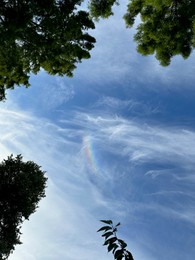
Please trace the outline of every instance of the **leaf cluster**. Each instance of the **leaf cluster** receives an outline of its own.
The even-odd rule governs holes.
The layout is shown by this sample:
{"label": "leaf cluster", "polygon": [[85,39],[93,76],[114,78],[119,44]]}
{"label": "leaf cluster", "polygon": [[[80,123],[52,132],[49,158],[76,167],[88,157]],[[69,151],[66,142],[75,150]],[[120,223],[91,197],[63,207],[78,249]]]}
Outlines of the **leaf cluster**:
{"label": "leaf cluster", "polygon": [[116,232],[117,234],[117,229],[120,224],[121,223],[119,223],[115,225],[114,226],[112,220],[102,220],[100,221],[106,224],[108,224],[107,225],[100,228],[97,232],[103,232],[102,236],[105,240],[104,244],[103,245],[107,246],[108,252],[112,252],[115,260],[123,260],[121,259],[129,260],[133,260],[133,257],[131,253],[126,249],[127,245],[124,241],[118,238]]}
{"label": "leaf cluster", "polygon": [[55,75],[61,75],[72,76],[77,63],[81,62],[83,59],[87,59],[91,56],[89,52],[94,46],[95,38],[88,34],[87,30],[95,28],[94,24],[87,11],[80,10],[79,7],[82,1],[78,0],[25,0],[12,1],[2,0],[0,4],[0,100],[5,99],[5,90],[14,88],[15,85],[22,85],[29,86],[29,77],[30,73],[38,73],[41,68],[50,74]]}
{"label": "leaf cluster", "polygon": [[118,5],[118,1],[116,0],[90,0],[88,6],[90,13],[91,17],[92,17],[97,21],[98,21],[100,17],[104,19],[109,17],[109,16],[113,15],[113,13],[112,8],[114,4]]}
{"label": "leaf cluster", "polygon": [[134,37],[134,38],[137,43],[137,51],[143,55],[147,55],[154,54],[162,66],[166,66],[170,64],[172,57],[176,55],[181,55],[184,59],[188,58],[195,46],[195,31],[194,27],[195,21],[195,1],[179,0],[132,0],[128,5],[128,10],[124,17],[127,27],[132,27],[138,14],[143,22],[137,27],[137,32]]}
{"label": "leaf cluster", "polygon": [[[195,47],[195,1],[190,0],[129,0],[126,14],[123,16],[127,27],[132,27],[134,24],[137,17],[141,17],[141,23],[138,25],[136,34],[133,36],[137,44],[137,51],[143,55],[148,55],[155,54],[156,58],[162,66],[168,66],[170,63],[173,56],[180,55],[185,59],[189,57],[192,51]],[[89,6],[90,14],[96,21],[100,18],[107,18],[113,14],[112,9],[113,5],[119,3],[115,0],[89,0]]]}
{"label": "leaf cluster", "polygon": [[9,255],[14,249],[16,244],[21,244],[20,239],[20,231],[21,225],[25,219],[29,219],[29,216],[36,211],[39,202],[45,195],[45,191],[47,178],[43,175],[46,173],[39,168],[41,167],[31,161],[23,162],[21,154],[14,158],[12,154],[8,159],[0,163],[0,231],[0,259],[6,259]]}

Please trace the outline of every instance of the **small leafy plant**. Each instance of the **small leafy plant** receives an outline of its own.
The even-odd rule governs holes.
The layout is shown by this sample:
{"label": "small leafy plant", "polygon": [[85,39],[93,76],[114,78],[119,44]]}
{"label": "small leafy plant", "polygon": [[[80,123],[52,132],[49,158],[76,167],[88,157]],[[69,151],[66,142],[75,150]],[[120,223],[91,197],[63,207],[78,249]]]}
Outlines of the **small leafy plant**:
{"label": "small leafy plant", "polygon": [[108,252],[112,251],[115,260],[134,260],[132,254],[126,249],[127,245],[124,241],[118,238],[116,234],[117,233],[117,229],[120,224],[120,223],[113,225],[113,224],[112,220],[99,220],[102,222],[106,224],[108,224],[107,225],[100,228],[97,232],[103,232],[102,237],[104,237],[105,241],[103,245],[107,246],[108,250]]}

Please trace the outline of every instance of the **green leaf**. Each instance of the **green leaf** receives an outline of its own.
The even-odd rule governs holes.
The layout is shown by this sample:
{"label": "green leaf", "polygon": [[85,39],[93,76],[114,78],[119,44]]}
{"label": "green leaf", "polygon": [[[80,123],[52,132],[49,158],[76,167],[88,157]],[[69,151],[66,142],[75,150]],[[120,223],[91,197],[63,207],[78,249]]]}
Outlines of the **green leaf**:
{"label": "green leaf", "polygon": [[106,239],[112,235],[113,235],[113,232],[107,232],[105,233],[101,236],[106,238],[104,239]]}
{"label": "green leaf", "polygon": [[123,256],[123,250],[119,249],[121,250],[117,250],[114,254],[115,259],[117,259],[122,256]]}
{"label": "green leaf", "polygon": [[118,240],[118,241],[121,245],[122,247],[126,247],[127,245],[123,240],[119,239]]}
{"label": "green leaf", "polygon": [[125,259],[128,260],[134,260],[132,254],[130,252],[126,250],[126,252],[127,254]]}
{"label": "green leaf", "polygon": [[104,231],[106,231],[112,229],[112,227],[108,226],[104,226],[100,228],[97,232]]}
{"label": "green leaf", "polygon": [[111,225],[113,224],[112,220],[100,220],[101,222]]}
{"label": "green leaf", "polygon": [[127,244],[124,242],[122,246],[123,249],[127,247]]}
{"label": "green leaf", "polygon": [[114,254],[116,250],[119,246],[118,246],[116,243],[112,252]]}
{"label": "green leaf", "polygon": [[106,240],[104,244],[105,245],[114,243],[117,239],[116,237],[112,237],[112,238]]}
{"label": "green leaf", "polygon": [[117,245],[115,244],[110,244],[108,247],[108,252],[109,252],[114,249]]}
{"label": "green leaf", "polygon": [[20,0],[14,1],[0,0],[0,16],[1,20],[0,25],[0,84],[0,101],[5,99],[6,89],[12,89],[16,86],[24,85],[29,87],[29,76],[33,73],[37,74],[42,69],[52,75],[67,76],[72,76],[77,63],[90,57],[89,51],[94,47],[95,39],[87,33],[87,30],[95,28],[94,22],[89,16],[89,12],[86,10],[81,11],[78,7],[81,1],[55,1],[51,0],[33,1],[29,1]]}
{"label": "green leaf", "polygon": [[123,240],[119,239],[118,240],[118,241],[123,249],[127,247],[127,245]]}
{"label": "green leaf", "polygon": [[123,249],[127,247],[127,245],[124,241],[124,244],[122,246]]}

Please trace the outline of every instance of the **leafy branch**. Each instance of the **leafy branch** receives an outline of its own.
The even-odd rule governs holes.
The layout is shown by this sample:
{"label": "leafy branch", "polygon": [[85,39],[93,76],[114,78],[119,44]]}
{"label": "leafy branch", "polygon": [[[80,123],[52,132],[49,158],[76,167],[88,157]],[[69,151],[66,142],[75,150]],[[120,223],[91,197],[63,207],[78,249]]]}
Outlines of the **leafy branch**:
{"label": "leafy branch", "polygon": [[104,237],[105,241],[103,245],[107,246],[108,250],[108,252],[112,251],[115,260],[134,260],[132,254],[126,249],[127,245],[124,241],[118,238],[116,232],[117,234],[118,229],[117,229],[120,224],[120,223],[113,225],[113,224],[112,220],[99,220],[102,222],[106,224],[108,224],[107,225],[100,228],[97,232],[103,232],[102,237]]}

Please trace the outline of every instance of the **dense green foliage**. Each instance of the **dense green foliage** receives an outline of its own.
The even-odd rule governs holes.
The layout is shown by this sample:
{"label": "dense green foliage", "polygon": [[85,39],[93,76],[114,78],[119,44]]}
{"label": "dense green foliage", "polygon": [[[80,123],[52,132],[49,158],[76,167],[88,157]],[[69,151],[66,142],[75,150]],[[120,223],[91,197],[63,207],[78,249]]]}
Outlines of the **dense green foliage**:
{"label": "dense green foliage", "polygon": [[[112,8],[114,4],[118,4],[117,0],[88,0],[89,12],[81,9],[80,5],[84,0],[9,0],[11,1],[3,0],[0,3],[0,100],[4,100],[6,89],[11,89],[18,85],[29,86],[29,79],[30,73],[38,73],[41,68],[53,75],[68,76],[72,76],[77,63],[90,57],[90,51],[94,46],[95,38],[88,34],[87,31],[95,28],[93,19],[106,18],[113,14]],[[178,54],[187,59],[195,46],[195,0],[129,0],[128,9],[124,17],[127,27],[133,27],[136,17],[140,17],[141,21],[137,28],[137,32],[134,38],[137,43],[137,50],[143,55],[155,54],[161,65],[165,66],[169,65],[173,56]]]}
{"label": "dense green foliage", "polygon": [[32,161],[23,162],[21,155],[17,155],[15,159],[12,155],[7,159],[0,163],[0,259],[6,259],[9,255],[14,249],[16,244],[21,244],[20,239],[20,231],[21,225],[24,220],[29,218],[30,215],[36,211],[38,203],[45,195],[45,191],[47,178],[43,176],[45,172],[41,171],[40,167]]}
{"label": "dense green foliage", "polygon": [[100,228],[97,232],[103,232],[102,237],[104,237],[105,240],[104,245],[106,245],[108,248],[108,252],[112,251],[113,255],[115,260],[134,260],[132,254],[126,249],[127,245],[124,241],[118,238],[116,232],[117,234],[117,227],[121,224],[119,223],[115,225],[114,226],[112,220],[102,220],[100,221],[106,224],[108,224],[107,225]]}
{"label": "dense green foliage", "polygon": [[89,3],[88,7],[89,7],[91,17],[95,18],[95,20],[99,20],[100,16],[102,18],[107,18],[111,15],[113,15],[112,8],[114,4],[117,4],[118,6],[118,1],[116,0],[90,0]]}
{"label": "dense green foliage", "polygon": [[14,85],[22,85],[29,86],[29,77],[30,73],[37,73],[42,68],[49,73],[53,75],[64,75],[71,76],[76,64],[82,60],[90,57],[89,51],[94,47],[95,39],[86,32],[89,29],[94,29],[94,22],[89,18],[88,12],[77,9],[82,2],[78,0],[9,0],[11,1],[3,0],[0,3],[0,100],[5,99],[5,90],[9,88],[14,88]]}
{"label": "dense green foliage", "polygon": [[[127,27],[133,27],[136,17],[140,16],[141,22],[137,28],[137,32],[134,38],[137,43],[137,51],[143,55],[155,54],[161,65],[166,66],[170,64],[171,58],[175,55],[182,55],[183,58],[188,58],[195,45],[195,0],[130,0],[128,6],[127,12],[124,16]],[[92,16],[97,20],[99,17],[106,18],[112,14],[112,5],[117,1],[111,0],[107,1],[103,0],[91,0],[89,7]]]}
{"label": "dense green foliage", "polygon": [[195,46],[195,1],[185,0],[132,0],[128,6],[128,11],[124,17],[126,22],[127,26],[131,27],[134,23],[136,16],[140,15],[142,22],[137,28],[137,32],[135,36],[135,40],[137,43],[137,51],[144,55],[152,54],[156,53],[156,58],[159,60],[161,65],[165,66],[169,65],[172,57],[179,54],[184,58],[188,58],[192,50]]}

